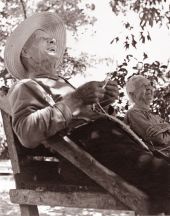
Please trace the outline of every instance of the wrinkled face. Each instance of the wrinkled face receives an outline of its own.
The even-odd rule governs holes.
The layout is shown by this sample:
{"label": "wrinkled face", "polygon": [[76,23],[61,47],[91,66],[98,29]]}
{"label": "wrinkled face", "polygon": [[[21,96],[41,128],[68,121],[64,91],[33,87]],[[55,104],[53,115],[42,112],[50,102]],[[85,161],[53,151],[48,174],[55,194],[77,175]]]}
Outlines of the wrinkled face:
{"label": "wrinkled face", "polygon": [[154,91],[152,86],[150,82],[150,81],[145,78],[142,78],[135,83],[135,88],[134,97],[133,99],[136,104],[143,104],[150,105],[151,101],[152,103]]}
{"label": "wrinkled face", "polygon": [[40,64],[45,61],[47,61],[55,63],[58,57],[57,52],[56,41],[55,39],[50,37],[47,33],[41,30],[38,30],[33,33],[33,34],[28,40],[24,46],[22,51],[21,55],[27,58],[28,59],[32,58],[35,62]]}

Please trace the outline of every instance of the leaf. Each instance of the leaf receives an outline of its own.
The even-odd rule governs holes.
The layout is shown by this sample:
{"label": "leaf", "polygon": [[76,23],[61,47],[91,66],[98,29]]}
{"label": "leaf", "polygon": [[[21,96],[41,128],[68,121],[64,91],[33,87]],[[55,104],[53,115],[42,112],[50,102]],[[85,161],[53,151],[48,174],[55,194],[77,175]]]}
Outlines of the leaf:
{"label": "leaf", "polygon": [[138,43],[136,41],[133,36],[132,42],[132,46],[136,48],[136,44]]}
{"label": "leaf", "polygon": [[149,21],[149,24],[152,28],[153,26],[153,17],[151,17]]}
{"label": "leaf", "polygon": [[119,41],[119,37],[117,37],[115,39],[117,43]]}
{"label": "leaf", "polygon": [[123,44],[125,44],[124,46],[127,50],[129,48],[129,44],[126,40],[125,43]]}
{"label": "leaf", "polygon": [[166,69],[167,67],[167,65],[162,65],[160,68]]}
{"label": "leaf", "polygon": [[125,110],[128,110],[129,108],[128,104],[125,105]]}
{"label": "leaf", "polygon": [[129,28],[130,26],[129,22],[125,23],[125,28]]}
{"label": "leaf", "polygon": [[147,38],[150,42],[151,40],[151,38],[149,33],[148,31]]}
{"label": "leaf", "polygon": [[166,77],[170,79],[170,72],[169,70],[166,74]]}
{"label": "leaf", "polygon": [[153,64],[154,66],[159,67],[160,66],[160,62],[159,61],[155,61]]}
{"label": "leaf", "polygon": [[129,24],[131,23],[128,22],[123,24],[126,26],[124,27],[130,30],[134,28]]}
{"label": "leaf", "polygon": [[123,66],[127,66],[127,63],[125,62],[121,65]]}
{"label": "leaf", "polygon": [[118,72],[123,72],[120,74],[124,76],[127,75],[128,72],[127,69],[123,68],[120,68]]}
{"label": "leaf", "polygon": [[144,66],[144,68],[148,68],[147,69],[151,66],[147,63],[145,63]]}
{"label": "leaf", "polygon": [[123,97],[124,96],[124,92],[121,92],[119,95],[119,97]]}
{"label": "leaf", "polygon": [[143,32],[141,32],[140,41],[141,39],[142,43],[145,43],[145,35],[144,37]]}
{"label": "leaf", "polygon": [[143,60],[147,59],[148,57],[148,56],[144,51],[143,56]]}
{"label": "leaf", "polygon": [[91,6],[91,10],[95,10],[95,4],[92,3]]}
{"label": "leaf", "polygon": [[117,77],[117,71],[115,71],[111,73],[111,80],[116,77]]}
{"label": "leaf", "polygon": [[115,37],[117,38],[113,38],[113,40],[109,43],[112,44],[113,44],[114,40],[116,43],[119,41],[119,37]]}
{"label": "leaf", "polygon": [[131,59],[129,58],[134,56],[130,54],[126,56],[126,59],[129,61]]}
{"label": "leaf", "polygon": [[115,111],[114,107],[110,105],[109,104],[108,113],[109,115],[113,115]]}

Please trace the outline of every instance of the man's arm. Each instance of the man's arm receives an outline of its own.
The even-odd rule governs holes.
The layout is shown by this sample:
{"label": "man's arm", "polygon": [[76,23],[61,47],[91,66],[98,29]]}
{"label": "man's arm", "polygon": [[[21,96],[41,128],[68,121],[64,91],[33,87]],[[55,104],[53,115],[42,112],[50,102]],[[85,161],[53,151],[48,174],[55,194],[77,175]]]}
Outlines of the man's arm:
{"label": "man's arm", "polygon": [[[126,123],[130,125],[131,129],[135,132],[143,139],[146,141],[151,141],[156,144],[159,144],[166,145],[170,144],[170,134],[167,127],[165,128],[162,125],[162,123],[156,123],[148,116],[144,112],[132,109],[128,111],[126,115]],[[167,126],[167,122],[166,125]]]}
{"label": "man's arm", "polygon": [[84,106],[93,104],[104,96],[104,90],[102,87],[102,83],[94,81],[85,84],[77,89],[73,92],[69,93],[63,97],[60,101],[50,105],[47,103],[46,96],[41,90],[38,84],[32,80],[23,81],[18,82],[9,95],[9,100],[12,111],[13,127],[15,132],[23,145],[29,148],[33,148],[39,145],[40,143],[64,128],[68,125],[72,118],[72,114],[78,114]]}
{"label": "man's arm", "polygon": [[[21,142],[24,146],[29,148],[33,148],[39,145],[43,140],[48,138],[48,137],[53,135],[59,131],[65,128],[67,124],[68,124],[72,117],[72,112],[68,105],[67,105],[65,101],[59,102],[52,106],[48,105],[45,99],[46,95],[41,92],[38,85],[32,81],[27,81],[26,83],[22,82],[17,84],[12,91],[9,96],[9,100],[12,112],[12,121],[14,130]],[[38,98],[27,88],[27,84],[38,96]]]}

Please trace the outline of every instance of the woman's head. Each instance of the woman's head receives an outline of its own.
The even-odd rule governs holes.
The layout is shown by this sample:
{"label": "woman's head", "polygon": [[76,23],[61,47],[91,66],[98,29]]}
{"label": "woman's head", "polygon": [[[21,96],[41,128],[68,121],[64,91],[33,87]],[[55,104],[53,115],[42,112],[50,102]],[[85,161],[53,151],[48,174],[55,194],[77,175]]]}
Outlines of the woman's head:
{"label": "woman's head", "polygon": [[142,106],[149,106],[153,99],[153,92],[154,94],[153,88],[149,80],[143,76],[141,75],[134,75],[127,81],[126,86],[126,90],[129,98],[131,102],[137,105]]}
{"label": "woman's head", "polygon": [[52,67],[58,67],[62,60],[65,49],[66,41],[66,32],[64,24],[62,21],[55,13],[44,12],[42,13],[38,13],[28,18],[21,23],[14,31],[10,36],[7,41],[5,52],[4,61],[5,59],[5,65],[9,72],[16,78],[21,79],[29,77],[30,65],[35,67],[36,63],[40,65],[42,63],[48,67],[49,67],[49,61]]}

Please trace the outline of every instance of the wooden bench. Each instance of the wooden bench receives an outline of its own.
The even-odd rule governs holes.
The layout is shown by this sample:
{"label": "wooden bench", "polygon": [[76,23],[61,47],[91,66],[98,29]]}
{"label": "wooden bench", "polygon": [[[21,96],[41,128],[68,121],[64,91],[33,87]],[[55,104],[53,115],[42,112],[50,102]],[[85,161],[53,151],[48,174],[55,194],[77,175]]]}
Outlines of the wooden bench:
{"label": "wooden bench", "polygon": [[16,185],[16,189],[10,190],[10,198],[12,203],[19,204],[22,216],[38,216],[39,214],[37,206],[39,205],[60,206],[69,207],[90,208],[132,211],[133,215],[135,214],[144,215],[153,213],[156,214],[158,206],[156,203],[152,203],[147,195],[125,181],[119,176],[101,164],[67,137],[51,138],[50,144],[49,148],[55,150],[55,154],[50,152],[47,147],[40,146],[35,149],[26,149],[20,144],[12,129],[10,111],[7,98],[1,91],[0,106],[8,146],[9,154],[12,165],[13,173]]}

